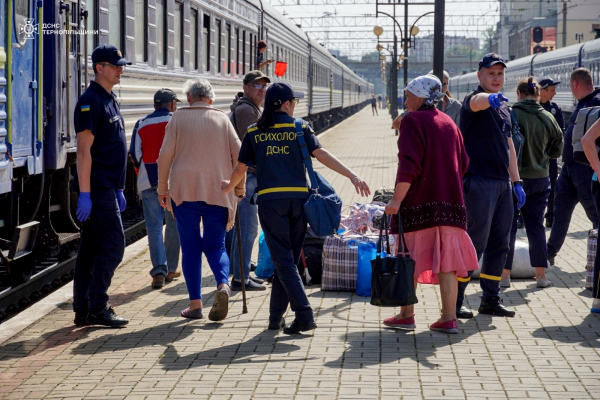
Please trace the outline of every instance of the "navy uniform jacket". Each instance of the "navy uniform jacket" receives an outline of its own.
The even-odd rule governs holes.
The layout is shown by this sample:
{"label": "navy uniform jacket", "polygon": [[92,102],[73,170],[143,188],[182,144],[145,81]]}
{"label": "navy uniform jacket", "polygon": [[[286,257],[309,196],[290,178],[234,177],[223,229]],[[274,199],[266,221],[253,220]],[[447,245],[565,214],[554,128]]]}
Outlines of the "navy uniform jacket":
{"label": "navy uniform jacket", "polygon": [[564,119],[561,108],[554,102],[548,101],[550,102],[542,103],[541,102],[541,106],[547,111],[551,113],[562,130],[564,132],[565,128]]}
{"label": "navy uniform jacket", "polygon": [[460,113],[460,127],[463,137],[466,151],[470,161],[467,174],[502,180],[510,180],[510,176],[508,171],[510,155],[508,141],[511,136],[510,108],[504,102],[499,109],[490,108],[477,112],[471,111],[470,102],[474,95],[485,92],[482,87],[478,86],[477,90],[468,94],[464,99]]}
{"label": "navy uniform jacket", "polygon": [[[257,188],[258,192],[257,203],[267,200],[278,199],[308,199],[308,190],[306,174],[300,147],[296,138],[295,119],[283,112],[276,112],[276,124],[264,132],[254,124],[249,127],[247,133],[244,137],[238,158],[239,162],[246,164],[255,163],[257,170]],[[308,123],[304,120],[302,127],[309,154],[315,150],[322,147]]]}
{"label": "navy uniform jacket", "polygon": [[127,158],[127,149],[124,123],[114,92],[109,93],[100,85],[92,80],[90,85],[81,96],[76,104],[74,116],[75,131],[78,133],[89,129],[94,136],[94,141],[91,147],[92,164],[90,182],[92,189],[108,188],[119,189],[124,189],[125,185]]}

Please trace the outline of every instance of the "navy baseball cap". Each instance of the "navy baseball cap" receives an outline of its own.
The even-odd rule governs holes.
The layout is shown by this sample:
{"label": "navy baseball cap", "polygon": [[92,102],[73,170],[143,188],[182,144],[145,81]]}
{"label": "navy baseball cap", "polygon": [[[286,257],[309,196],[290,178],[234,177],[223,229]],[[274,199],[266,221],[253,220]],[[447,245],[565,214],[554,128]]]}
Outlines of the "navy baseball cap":
{"label": "navy baseball cap", "polygon": [[173,90],[166,88],[162,88],[157,91],[154,96],[154,103],[156,104],[160,104],[170,102],[174,100],[177,102],[181,102],[182,101],[177,98],[177,96]]}
{"label": "navy baseball cap", "polygon": [[290,85],[286,83],[278,82],[269,86],[266,92],[265,98],[265,102],[270,102],[276,106],[280,105],[287,101],[291,100],[293,98],[301,99],[304,98],[304,92],[294,91]]}
{"label": "navy baseball cap", "polygon": [[122,53],[114,46],[109,44],[104,44],[95,48],[92,53],[91,57],[94,64],[106,62],[116,66],[132,65],[132,62],[131,62],[122,57]]}
{"label": "navy baseball cap", "polygon": [[481,70],[481,68],[489,68],[494,65],[498,64],[502,64],[505,68],[507,67],[505,62],[503,58],[497,54],[495,53],[487,53],[482,59],[479,63],[479,70]]}
{"label": "navy baseball cap", "polygon": [[562,82],[560,81],[554,81],[550,78],[543,78],[539,83],[541,89],[545,89],[551,86],[555,86],[560,84]]}

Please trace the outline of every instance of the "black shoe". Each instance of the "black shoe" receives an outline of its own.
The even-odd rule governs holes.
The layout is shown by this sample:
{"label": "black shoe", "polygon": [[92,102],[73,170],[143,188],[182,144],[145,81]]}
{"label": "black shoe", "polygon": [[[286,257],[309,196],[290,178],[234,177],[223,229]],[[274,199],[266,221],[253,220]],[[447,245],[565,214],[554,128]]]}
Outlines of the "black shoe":
{"label": "black shoe", "polygon": [[499,299],[495,301],[486,301],[482,300],[478,312],[481,314],[485,314],[497,316],[508,317],[514,317],[516,313],[513,311],[505,307],[502,303],[502,299]]}
{"label": "black shoe", "polygon": [[297,333],[313,330],[317,328],[316,322],[312,321],[309,323],[299,323],[295,320],[294,320],[291,325],[288,326],[283,329],[284,334],[299,334]]}
{"label": "black shoe", "polygon": [[87,318],[87,324],[106,326],[107,327],[121,327],[127,325],[129,321],[117,315],[112,307],[108,306],[103,310],[94,314],[90,312]]}
{"label": "black shoe", "polygon": [[256,270],[257,266],[256,262],[252,261],[251,260],[250,267],[250,271],[253,272]]}
{"label": "black shoe", "polygon": [[285,319],[282,317],[279,322],[276,322],[270,321],[268,326],[268,330],[278,330],[278,331],[285,327]]}
{"label": "black shoe", "polygon": [[456,310],[456,314],[457,318],[462,319],[469,319],[473,317],[473,312],[465,306],[461,305],[462,306],[457,306]]}
{"label": "black shoe", "polygon": [[91,324],[87,322],[87,318],[88,314],[87,312],[83,313],[75,313],[74,324],[77,326],[88,326]]}
{"label": "black shoe", "polygon": [[[246,283],[245,287],[245,291],[262,291],[266,290],[266,286],[264,286],[255,282],[251,279]],[[231,290],[234,291],[241,291],[242,287],[241,282],[236,281],[232,279]]]}
{"label": "black shoe", "polygon": [[554,266],[555,264],[555,256],[550,256],[549,254],[548,259],[548,263],[549,261],[550,265]]}
{"label": "black shoe", "polygon": [[251,276],[250,275],[249,279],[254,282],[261,285],[264,284],[264,280],[260,278]]}

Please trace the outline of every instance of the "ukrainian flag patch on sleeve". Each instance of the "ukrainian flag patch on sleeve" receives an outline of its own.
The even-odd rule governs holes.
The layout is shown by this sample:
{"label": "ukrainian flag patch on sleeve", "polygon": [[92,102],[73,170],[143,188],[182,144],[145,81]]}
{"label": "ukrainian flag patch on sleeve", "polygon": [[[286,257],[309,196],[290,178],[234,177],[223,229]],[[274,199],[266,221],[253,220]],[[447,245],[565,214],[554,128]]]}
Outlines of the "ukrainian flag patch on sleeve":
{"label": "ukrainian flag patch on sleeve", "polygon": [[89,111],[90,111],[90,105],[83,105],[82,107],[81,105],[81,110],[82,112]]}

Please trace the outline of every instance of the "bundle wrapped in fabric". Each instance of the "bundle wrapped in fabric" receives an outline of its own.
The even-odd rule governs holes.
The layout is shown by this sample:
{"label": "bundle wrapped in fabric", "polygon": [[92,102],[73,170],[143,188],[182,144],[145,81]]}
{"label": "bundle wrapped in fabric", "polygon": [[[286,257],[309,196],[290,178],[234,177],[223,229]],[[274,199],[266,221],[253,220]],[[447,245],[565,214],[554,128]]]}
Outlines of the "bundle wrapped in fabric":
{"label": "bundle wrapped in fabric", "polygon": [[[353,232],[349,232],[346,234],[329,236],[325,238],[322,255],[323,259],[323,268],[321,285],[321,289],[325,291],[356,291],[358,263],[358,242],[371,242],[376,244],[379,237],[378,233],[363,235]],[[390,246],[394,252],[396,245],[395,240],[395,236],[390,236]]]}
{"label": "bundle wrapped in fabric", "polygon": [[380,202],[374,202],[365,204],[355,203],[351,206],[349,215],[342,216],[340,228],[351,231],[363,234],[370,234],[376,231],[378,232],[378,227],[375,227],[374,221],[375,221],[383,215],[385,211],[385,204]]}

